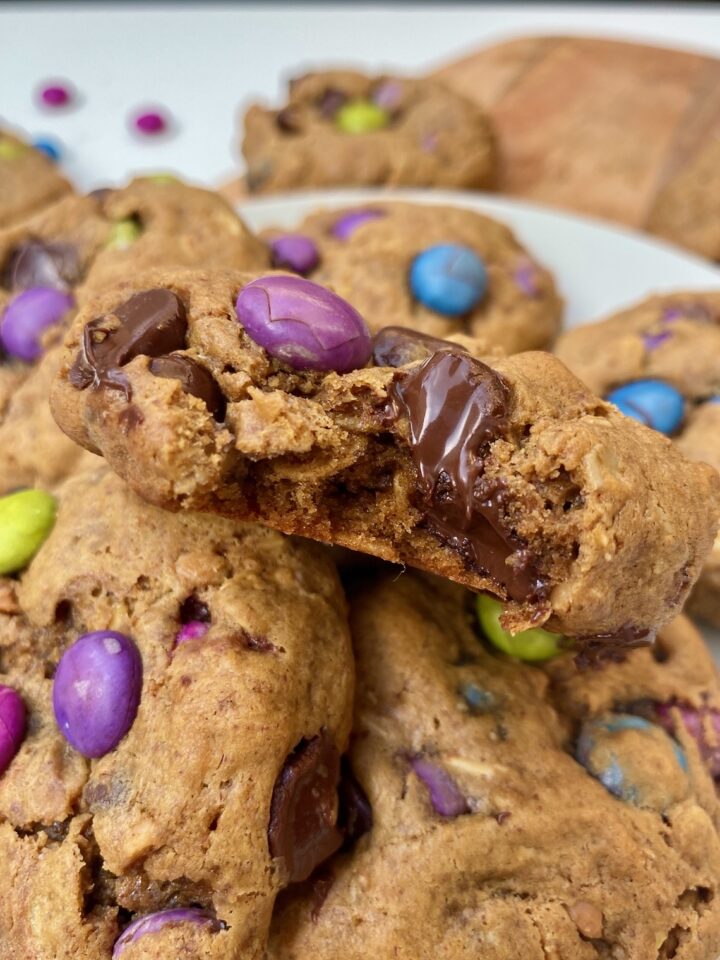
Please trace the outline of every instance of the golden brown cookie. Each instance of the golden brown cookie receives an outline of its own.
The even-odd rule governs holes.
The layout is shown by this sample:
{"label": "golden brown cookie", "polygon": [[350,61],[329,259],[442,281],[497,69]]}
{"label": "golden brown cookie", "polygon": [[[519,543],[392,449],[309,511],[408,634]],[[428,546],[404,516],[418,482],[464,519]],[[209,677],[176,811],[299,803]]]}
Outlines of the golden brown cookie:
{"label": "golden brown cookie", "polygon": [[52,408],[61,427],[80,444],[101,454],[142,496],[162,507],[224,513],[422,568],[511,600],[506,621],[516,629],[546,622],[589,643],[634,643],[677,612],[709,551],[716,522],[719,479],[713,469],[686,461],[667,440],[631,421],[589,392],[558,360],[542,352],[479,360],[466,347],[387,327],[372,340],[363,319],[346,302],[319,285],[295,276],[166,272],[130,280],[87,302],[68,335],[63,363],[53,389]]}
{"label": "golden brown cookie", "polygon": [[[622,410],[668,434],[686,457],[708,463],[720,471],[720,293],[683,291],[651,297],[605,320],[567,332],[557,343],[556,354],[595,392],[621,404]],[[716,543],[688,604],[688,611],[720,626],[720,543]]]}
{"label": "golden brown cookie", "polygon": [[[0,581],[0,699],[8,686],[21,696],[28,717],[25,736],[0,778],[0,957],[42,960],[107,960],[122,930],[138,918],[174,907],[192,914],[134,940],[122,949],[123,960],[183,955],[182,943],[197,960],[261,958],[276,892],[309,874],[342,840],[337,825],[339,758],[349,732],[353,670],[344,598],[332,564],[315,546],[293,541],[265,528],[185,513],[172,516],[140,501],[106,468],[76,475],[61,490],[57,525],[20,581]],[[125,644],[141,662],[142,683],[137,713],[132,713],[122,674],[103,673],[96,660],[78,658],[79,638],[100,630],[109,656]],[[107,703],[116,703],[111,722],[128,713],[128,732],[100,757],[95,748],[105,729]],[[62,684],[67,661],[73,662],[72,685]]]}
{"label": "golden brown cookie", "polygon": [[[73,471],[81,453],[57,430],[47,407],[47,389],[60,360],[57,344],[61,330],[76,306],[109,283],[153,266],[197,266],[214,263],[229,267],[260,268],[268,262],[267,251],[220,196],[170,178],[148,178],[132,181],[126,188],[98,191],[86,197],[69,196],[38,214],[0,232],[0,337],[8,351],[3,361],[0,345],[0,494],[21,485],[39,484],[51,487]],[[37,325],[37,336],[28,336],[24,331]],[[39,303],[37,288],[52,288],[41,293]],[[42,310],[44,314],[36,324],[35,319]]]}
{"label": "golden brown cookie", "polygon": [[247,185],[251,192],[266,193],[317,186],[370,185],[439,186],[476,189],[493,184],[496,162],[495,143],[489,122],[483,111],[475,104],[437,80],[426,78],[372,77],[349,71],[324,71],[305,75],[290,82],[288,101],[280,111],[254,104],[245,115],[242,149],[247,165]]}
{"label": "golden brown cookie", "polygon": [[720,687],[700,638],[688,621],[681,618],[661,633],[669,658],[658,664],[650,650],[633,651],[624,665],[579,673],[567,656],[542,668],[514,662],[494,651],[477,631],[468,593],[410,573],[358,590],[350,611],[359,680],[350,761],[357,784],[354,790],[355,846],[331,860],[309,885],[286,895],[273,920],[270,960],[365,960],[368,956],[404,960],[548,960],[595,960],[600,957],[652,960],[715,960],[720,936],[720,806],[705,755],[673,706],[664,727],[657,718],[673,698],[719,718]]}
{"label": "golden brown cookie", "polygon": [[[356,208],[320,211],[309,216],[297,230],[315,243],[319,254],[318,266],[305,275],[332,288],[356,307],[375,331],[389,325],[406,326],[440,338],[458,332],[480,337],[510,353],[547,347],[559,332],[562,316],[562,302],[549,272],[536,263],[507,227],[472,210],[427,204],[379,202]],[[438,259],[419,264],[418,257],[439,246],[453,245],[446,263]],[[450,283],[476,281],[466,295],[469,308],[456,303]],[[463,277],[462,256],[479,258],[478,277]],[[283,233],[279,230],[265,232],[272,246]]]}
{"label": "golden brown cookie", "polygon": [[26,143],[6,130],[0,130],[0,229],[32,214],[39,209],[52,203],[71,192],[71,185],[58,171],[55,165],[44,153],[31,147]]}

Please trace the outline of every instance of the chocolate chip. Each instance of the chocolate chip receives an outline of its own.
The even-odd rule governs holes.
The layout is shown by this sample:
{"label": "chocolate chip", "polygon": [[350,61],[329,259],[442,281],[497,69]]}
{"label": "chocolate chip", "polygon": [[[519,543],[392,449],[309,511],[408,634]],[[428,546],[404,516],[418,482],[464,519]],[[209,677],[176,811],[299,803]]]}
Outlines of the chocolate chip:
{"label": "chocolate chip", "polygon": [[340,771],[340,758],[332,737],[324,730],[310,740],[302,740],[287,759],[274,785],[268,831],[268,840],[271,857],[283,860],[289,883],[307,880],[316,867],[339,848],[343,838],[336,825],[338,805],[337,787]]}
{"label": "chocolate chip", "polygon": [[208,605],[193,594],[185,599],[181,605],[180,610],[180,623],[185,624],[192,622],[211,623],[211,614]]}
{"label": "chocolate chip", "polygon": [[202,400],[213,417],[218,421],[222,421],[225,415],[226,401],[218,385],[206,368],[192,359],[183,355],[173,354],[168,356],[160,357],[152,360],[149,368],[152,374],[159,377],[179,380],[185,392]]}
{"label": "chocolate chip", "polygon": [[339,807],[338,826],[344,837],[343,847],[351,846],[362,836],[371,830],[373,823],[372,809],[368,798],[364,790],[354,775],[347,757],[343,757],[341,764],[341,776],[339,788]]}
{"label": "chocolate chip", "polygon": [[119,370],[137,356],[144,355],[157,358],[184,347],[187,328],[187,319],[184,304],[172,291],[159,288],[138,293],[117,308],[113,314],[97,318],[86,325],[83,334],[83,345],[70,371],[69,380],[77,389],[84,389],[91,385],[119,389],[130,399],[130,388],[126,377]]}
{"label": "chocolate chip", "polygon": [[317,100],[317,105],[319,110],[323,117],[329,120],[333,119],[338,110],[342,108],[348,99],[347,95],[343,92],[335,88],[327,88]]}
{"label": "chocolate chip", "polygon": [[296,108],[290,107],[286,107],[278,112],[276,116],[276,124],[279,129],[286,133],[294,134],[300,132],[302,128],[302,122],[300,113]]}
{"label": "chocolate chip", "polygon": [[396,326],[389,326],[381,329],[375,336],[373,342],[373,359],[376,366],[397,367],[403,366],[412,362],[425,359],[438,351],[451,349],[464,351],[463,347],[446,340],[437,338],[402,327]]}
{"label": "chocolate chip", "polygon": [[31,239],[14,248],[3,267],[1,282],[3,287],[12,291],[24,290],[36,287],[47,287],[62,290],[69,289],[81,279],[81,267],[76,247],[66,243],[48,243],[35,239]]}
{"label": "chocolate chip", "polygon": [[493,578],[512,599],[522,601],[542,599],[547,593],[548,585],[539,574],[526,547],[505,525],[507,490],[499,481],[490,482],[483,478],[483,456],[490,444],[507,433],[511,397],[509,387],[498,373],[461,350],[454,347],[437,352],[394,385],[393,398],[396,414],[409,420],[411,450],[418,474],[418,489],[426,514],[426,522],[430,531],[449,544],[472,566]]}

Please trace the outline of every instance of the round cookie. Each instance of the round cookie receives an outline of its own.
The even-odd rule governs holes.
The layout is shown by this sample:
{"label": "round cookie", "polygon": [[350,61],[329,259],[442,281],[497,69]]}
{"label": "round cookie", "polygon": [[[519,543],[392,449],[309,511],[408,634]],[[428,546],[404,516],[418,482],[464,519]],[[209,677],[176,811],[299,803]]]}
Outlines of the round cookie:
{"label": "round cookie", "polygon": [[[37,215],[0,232],[0,331],[4,330],[9,310],[37,286],[51,286],[80,305],[97,289],[140,270],[160,266],[199,266],[216,263],[231,267],[263,267],[268,261],[267,251],[220,196],[168,177],[137,179],[122,189],[97,191],[86,197],[70,196]],[[82,454],[55,426],[47,402],[49,385],[59,367],[60,355],[57,345],[62,328],[74,310],[59,311],[56,324],[49,326],[40,337],[43,355],[32,363],[0,354],[0,494],[18,486],[39,483],[50,488],[74,470]],[[32,322],[32,308],[26,320]]]}
{"label": "round cookie", "polygon": [[[676,707],[665,729],[652,711],[674,700],[711,712],[720,706],[720,687],[698,633],[682,618],[662,634],[669,658],[659,664],[650,650],[630,652],[626,664],[581,673],[567,656],[543,668],[526,665],[493,652],[477,631],[470,596],[448,584],[411,574],[358,589],[350,606],[358,675],[354,728],[349,760],[356,782],[346,816],[355,827],[353,848],[336,856],[305,888],[289,893],[274,916],[269,954],[271,960],[363,960],[367,957],[392,957],[396,960],[547,960],[594,960],[599,957],[715,959],[720,938],[718,799],[712,778],[694,738],[683,727]],[[634,790],[623,798],[612,791],[618,782]],[[614,761],[619,781],[604,775]]]}
{"label": "round cookie", "polygon": [[[61,490],[56,526],[20,580],[0,580],[0,684],[19,693],[27,713],[26,731],[18,751],[0,777],[0,955],[46,960],[109,960],[113,948],[127,960],[151,960],[183,954],[201,960],[261,958],[276,893],[290,882],[301,880],[343,840],[337,826],[339,758],[349,734],[353,668],[344,598],[332,563],[317,549],[260,527],[194,515],[164,513],[140,501],[105,468],[76,475]],[[60,734],[58,705],[68,703],[57,663],[80,636],[109,629],[107,654],[119,650],[118,633],[140,653],[142,680],[139,708],[121,742],[97,759],[86,759]],[[119,935],[135,920],[170,908],[203,911],[204,923],[180,920],[118,945]],[[95,703],[83,732],[93,734],[92,716],[101,714],[101,688],[76,657],[75,693]]]}
{"label": "round cookie", "polygon": [[[461,332],[478,337],[510,353],[548,347],[558,333],[562,318],[562,302],[549,272],[536,263],[507,227],[474,211],[453,207],[420,204],[380,202],[348,210],[323,211],[310,215],[297,230],[314,241],[320,254],[319,265],[308,274],[316,281],[328,285],[348,300],[363,314],[374,333],[385,326],[406,326],[438,338]],[[461,263],[453,270],[458,253],[445,264],[427,264],[425,270],[417,271],[426,280],[419,293],[432,284],[448,307],[426,305],[411,289],[411,274],[423,253],[445,245],[457,245],[466,256],[479,259],[486,275],[483,288],[473,281],[469,306],[458,315],[451,315],[453,289],[441,283],[448,273],[463,281],[468,268]],[[270,242],[279,232],[266,231]],[[464,283],[459,292],[464,293],[468,285]]]}
{"label": "round cookie", "polygon": [[[633,403],[639,417],[644,415],[650,426],[675,428],[668,431],[678,447],[688,458],[708,463],[720,471],[720,293],[685,291],[651,297],[605,320],[569,331],[558,340],[555,352],[590,388],[602,396],[622,403],[627,394],[614,393],[632,383],[632,390],[641,390]],[[719,539],[688,602],[688,611],[720,626],[720,543]],[[656,381],[672,389],[666,391],[676,402],[679,415],[672,414],[655,387],[648,401],[646,381]],[[632,412],[633,392],[629,397]]]}
{"label": "round cookie", "polygon": [[483,188],[493,184],[496,165],[494,138],[488,119],[478,106],[437,80],[427,78],[371,77],[351,71],[326,71],[306,74],[290,82],[288,102],[281,110],[271,110],[255,104],[245,114],[242,150],[248,167],[247,182],[250,192],[265,193],[312,187],[391,185]]}
{"label": "round cookie", "polygon": [[70,193],[72,188],[45,153],[32,147],[6,130],[0,129],[0,230]]}

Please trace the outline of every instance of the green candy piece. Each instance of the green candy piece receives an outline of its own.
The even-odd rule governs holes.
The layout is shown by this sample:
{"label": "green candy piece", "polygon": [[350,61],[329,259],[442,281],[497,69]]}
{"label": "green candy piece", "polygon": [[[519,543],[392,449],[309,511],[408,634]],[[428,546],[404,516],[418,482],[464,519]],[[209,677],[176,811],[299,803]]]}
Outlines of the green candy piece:
{"label": "green candy piece", "polygon": [[361,99],[355,99],[347,102],[335,114],[335,124],[342,132],[350,134],[360,134],[381,129],[389,125],[390,119],[388,112],[369,100]]}
{"label": "green candy piece", "polygon": [[26,566],[48,536],[54,524],[56,511],[56,499],[41,489],[27,489],[0,498],[0,576],[17,572]]}
{"label": "green candy piece", "polygon": [[16,159],[26,153],[29,149],[25,144],[4,138],[0,140],[0,159],[12,160]]}
{"label": "green candy piece", "polygon": [[142,232],[142,227],[135,218],[129,218],[117,221],[112,226],[109,240],[107,246],[113,249],[127,249],[136,241]]}
{"label": "green candy piece", "polygon": [[504,609],[502,602],[488,595],[480,594],[476,600],[477,617],[484,634],[493,645],[504,652],[521,660],[535,662],[550,659],[563,651],[563,636],[538,628],[529,629],[513,635],[503,629],[499,621]]}
{"label": "green candy piece", "polygon": [[178,178],[172,174],[164,173],[159,173],[155,174],[149,175],[143,178],[146,179],[157,184],[166,185],[179,182]]}

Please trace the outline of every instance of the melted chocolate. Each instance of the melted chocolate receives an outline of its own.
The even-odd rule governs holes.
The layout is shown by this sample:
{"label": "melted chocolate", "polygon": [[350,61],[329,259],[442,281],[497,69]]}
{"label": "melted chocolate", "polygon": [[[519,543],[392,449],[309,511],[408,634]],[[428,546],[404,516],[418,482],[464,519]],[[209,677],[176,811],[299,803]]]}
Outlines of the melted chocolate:
{"label": "melted chocolate", "polygon": [[589,635],[572,639],[579,651],[575,658],[575,662],[579,669],[598,668],[609,662],[620,663],[624,661],[629,650],[640,647],[649,645],[654,641],[649,629],[630,624],[626,624],[617,631],[610,633]]}
{"label": "melted chocolate", "polygon": [[205,623],[211,623],[211,613],[207,603],[199,599],[196,595],[192,594],[183,601],[180,608],[180,621],[183,625],[193,621]]}
{"label": "melted chocolate", "polygon": [[159,377],[179,380],[184,391],[202,400],[209,411],[217,421],[223,421],[225,413],[226,405],[225,399],[217,383],[206,368],[189,357],[177,354],[152,359],[149,368],[152,374]]}
{"label": "melted chocolate", "polygon": [[183,303],[172,291],[165,289],[152,289],[135,295],[117,308],[113,314],[98,318],[88,323],[83,332],[83,345],[69,373],[70,382],[78,389],[84,389],[91,385],[121,390],[129,401],[131,393],[129,383],[120,369],[137,356],[144,355],[157,358],[184,347],[187,328],[186,312]]}
{"label": "melted chocolate", "polygon": [[81,266],[76,248],[69,243],[48,243],[35,239],[30,239],[15,247],[4,265],[0,282],[2,286],[11,291],[19,291],[37,287],[47,287],[66,291],[81,279]]}
{"label": "melted chocolate", "polygon": [[353,772],[347,757],[343,757],[341,764],[341,778],[339,788],[339,808],[338,825],[344,837],[343,848],[350,847],[362,836],[372,829],[373,821],[372,809],[368,797]]}
{"label": "melted chocolate", "polygon": [[452,350],[465,352],[464,348],[447,340],[437,338],[398,326],[389,326],[381,329],[375,336],[373,342],[373,359],[376,366],[383,366],[396,368],[417,361],[425,359],[442,350]]}
{"label": "melted chocolate", "polygon": [[498,373],[458,348],[453,347],[434,354],[395,384],[393,397],[396,413],[409,421],[412,452],[418,474],[419,492],[425,507],[428,529],[459,552],[469,564],[491,577],[516,601],[538,600],[547,594],[548,585],[539,574],[525,545],[506,528],[504,522],[507,491],[499,481],[489,482],[483,476],[483,454],[491,442],[503,436],[508,428],[509,388]]}
{"label": "melted chocolate", "polygon": [[340,774],[340,757],[331,736],[324,730],[310,740],[303,740],[287,759],[274,785],[268,829],[268,840],[271,857],[283,859],[289,882],[299,882],[307,879],[316,867],[339,848],[343,838],[336,825],[338,806],[337,788]]}

